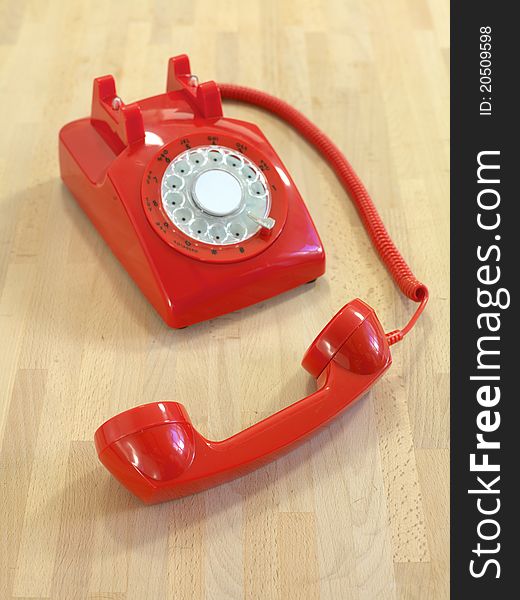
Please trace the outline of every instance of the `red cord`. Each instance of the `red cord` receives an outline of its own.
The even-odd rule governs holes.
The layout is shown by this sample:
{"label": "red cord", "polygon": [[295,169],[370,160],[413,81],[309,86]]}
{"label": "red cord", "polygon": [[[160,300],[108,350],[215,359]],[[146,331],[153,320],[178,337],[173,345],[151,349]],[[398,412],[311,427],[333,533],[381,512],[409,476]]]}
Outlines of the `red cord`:
{"label": "red cord", "polygon": [[257,106],[275,114],[293,127],[311,144],[316,148],[332,167],[342,185],[353,201],[376,250],[403,294],[412,300],[420,304],[410,321],[403,329],[394,331],[387,334],[389,345],[399,341],[409,332],[422,312],[428,300],[428,288],[416,278],[391,239],[382,221],[372,200],[363,184],[344,155],[328,136],[324,133],[305,116],[286,102],[264,92],[238,85],[219,83],[222,98],[244,102]]}

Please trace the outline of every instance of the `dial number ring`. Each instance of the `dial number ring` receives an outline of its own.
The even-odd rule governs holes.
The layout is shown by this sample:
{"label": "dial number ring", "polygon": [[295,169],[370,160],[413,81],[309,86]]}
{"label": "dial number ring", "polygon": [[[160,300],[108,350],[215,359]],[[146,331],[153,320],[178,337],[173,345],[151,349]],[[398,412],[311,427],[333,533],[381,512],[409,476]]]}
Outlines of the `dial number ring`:
{"label": "dial number ring", "polygon": [[[248,144],[247,155],[237,149],[244,150],[245,145],[230,137],[219,135],[217,143],[207,144],[210,136],[199,133],[179,140],[175,140],[160,149],[145,169],[142,186],[142,201],[148,220],[159,236],[177,250],[196,259],[213,262],[232,262],[253,256],[265,250],[276,238],[283,228],[287,215],[287,199],[283,191],[284,183],[274,165],[268,161],[260,151]],[[197,197],[195,191],[198,177],[217,170],[223,172],[238,181],[242,194],[238,207],[235,201],[224,204],[223,214],[213,214]],[[265,231],[259,224],[258,219],[269,218],[274,219],[275,224],[271,231]]]}

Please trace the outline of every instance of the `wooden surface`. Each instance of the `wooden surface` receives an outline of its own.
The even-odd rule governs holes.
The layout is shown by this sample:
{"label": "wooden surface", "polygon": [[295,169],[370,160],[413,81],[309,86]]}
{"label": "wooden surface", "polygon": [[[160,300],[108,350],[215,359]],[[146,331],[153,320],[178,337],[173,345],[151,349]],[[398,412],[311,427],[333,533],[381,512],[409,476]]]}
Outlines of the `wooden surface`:
{"label": "wooden surface", "polygon": [[[236,598],[439,599],[448,597],[448,224],[448,2],[433,0],[168,1],[86,2],[0,0],[0,332],[0,597],[90,599]],[[394,348],[394,366],[364,400],[292,454],[238,481],[190,498],[146,508],[117,485],[97,461],[92,441],[95,428],[114,413],[144,402],[169,399],[184,402],[199,430],[213,438],[225,437],[298,399],[313,387],[299,363],[308,344],[333,313],[348,300],[358,295],[375,307],[387,331],[405,323],[414,307],[400,295],[374,254],[352,206],[326,165],[285,125],[258,111],[237,105],[225,106],[227,115],[258,122],[286,163],[311,211],[328,253],[328,271],[317,283],[231,315],[180,331],[168,330],[125,273],[61,183],[56,157],[59,126],[89,113],[92,78],[111,72],[125,101],[129,102],[164,90],[167,58],[186,51],[199,78],[251,84],[287,99],[316,121],[345,151],[377,201],[386,224],[418,276],[431,286],[431,305],[407,341]]]}

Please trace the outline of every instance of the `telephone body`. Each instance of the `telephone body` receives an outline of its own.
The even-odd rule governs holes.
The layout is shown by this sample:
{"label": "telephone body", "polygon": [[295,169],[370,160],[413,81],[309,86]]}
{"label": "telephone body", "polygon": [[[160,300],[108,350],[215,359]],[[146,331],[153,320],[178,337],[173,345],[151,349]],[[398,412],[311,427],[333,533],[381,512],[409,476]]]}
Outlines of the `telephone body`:
{"label": "telephone body", "polygon": [[153,402],[124,411],[105,422],[95,433],[95,443],[100,461],[128,489],[146,503],[160,502],[198,492],[242,475],[288,451],[357,400],[382,376],[392,362],[390,346],[403,339],[415,324],[428,302],[428,289],[413,274],[389,236],[368,193],[339,148],[302,114],[285,102],[261,91],[230,84],[201,83],[191,73],[188,59],[184,54],[169,60],[167,93],[125,106],[116,93],[112,76],[95,79],[91,117],[70,123],[60,131],[60,166],[63,180],[136,283],[169,326],[182,327],[244,307],[319,277],[325,270],[325,254],[311,218],[286,168],[256,125],[222,117],[221,96],[267,109],[289,123],[326,158],[357,208],[374,247],[403,294],[419,305],[406,327],[385,333],[373,309],[357,298],[340,309],[307,349],[301,364],[316,380],[318,391],[223,441],[210,441],[195,430],[184,407],[176,402]]}
{"label": "telephone body", "polygon": [[325,271],[325,252],[311,217],[289,173],[257,125],[223,116],[219,89],[213,81],[199,84],[191,75],[188,57],[181,55],[169,61],[166,93],[145,99],[136,104],[124,105],[118,96],[112,75],[98,78],[94,81],[91,117],[68,123],[60,132],[60,166],[62,179],[125,268],[167,324],[179,328],[248,306],[318,278]]}

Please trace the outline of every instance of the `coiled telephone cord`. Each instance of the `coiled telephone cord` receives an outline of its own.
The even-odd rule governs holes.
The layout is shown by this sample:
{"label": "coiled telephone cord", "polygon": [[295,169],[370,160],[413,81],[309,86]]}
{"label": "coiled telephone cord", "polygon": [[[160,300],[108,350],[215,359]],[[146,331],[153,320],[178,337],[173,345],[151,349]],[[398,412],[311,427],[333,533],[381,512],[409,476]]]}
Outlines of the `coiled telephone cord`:
{"label": "coiled telephone cord", "polygon": [[252,104],[276,115],[297,130],[323,156],[333,169],[340,182],[354,203],[365,227],[377,252],[403,294],[415,302],[419,303],[417,310],[405,327],[387,333],[387,338],[390,345],[400,341],[410,331],[425,308],[429,296],[427,287],[416,278],[389,235],[368,192],[346,157],[328,136],[299,111],[286,102],[269,94],[249,87],[219,83],[222,98]]}

